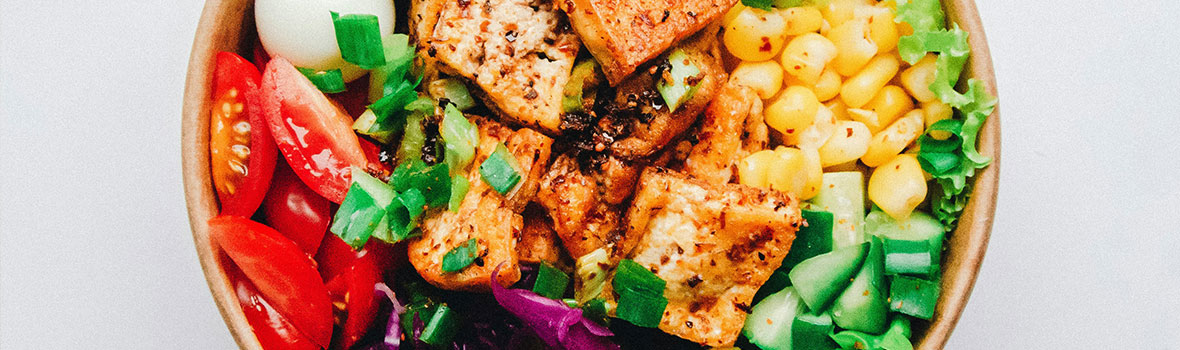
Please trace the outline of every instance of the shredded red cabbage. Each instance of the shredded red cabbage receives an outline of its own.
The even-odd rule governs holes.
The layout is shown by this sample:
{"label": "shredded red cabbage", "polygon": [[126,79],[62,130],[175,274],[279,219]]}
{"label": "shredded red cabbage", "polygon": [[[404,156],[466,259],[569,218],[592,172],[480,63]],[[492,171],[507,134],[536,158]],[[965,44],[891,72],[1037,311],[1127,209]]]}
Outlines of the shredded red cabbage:
{"label": "shredded red cabbage", "polygon": [[547,298],[528,290],[503,288],[497,281],[499,266],[493,271],[491,284],[494,297],[500,305],[523,321],[550,347],[560,349],[585,349],[589,350],[608,349],[621,349],[614,343],[607,337],[614,336],[610,330],[584,317],[581,309],[569,307],[561,301]]}

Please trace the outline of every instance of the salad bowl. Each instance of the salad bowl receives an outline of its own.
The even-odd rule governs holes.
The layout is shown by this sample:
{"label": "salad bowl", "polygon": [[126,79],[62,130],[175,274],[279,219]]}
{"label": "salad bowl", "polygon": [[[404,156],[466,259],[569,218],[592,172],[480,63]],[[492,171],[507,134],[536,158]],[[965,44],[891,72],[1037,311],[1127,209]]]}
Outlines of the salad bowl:
{"label": "salad bowl", "polygon": [[[199,259],[215,303],[237,343],[243,349],[262,349],[244,315],[225,267],[226,261],[217,250],[210,236],[208,220],[218,214],[218,202],[211,176],[209,142],[210,119],[208,113],[211,101],[213,72],[217,53],[221,51],[249,53],[256,41],[251,0],[208,0],[205,4],[192,48],[183,102],[182,125],[183,180],[192,235]],[[993,162],[973,177],[974,191],[946,245],[941,278],[941,293],[931,322],[915,325],[915,349],[940,349],[944,347],[966,306],[987,248],[996,202],[1000,161],[1000,120],[998,107],[989,117],[979,134],[978,147],[981,154],[992,157]],[[969,43],[972,53],[963,73],[964,77],[982,80],[991,95],[996,96],[996,85],[985,34],[974,1],[970,0],[943,0],[948,22],[953,22],[969,33]]]}

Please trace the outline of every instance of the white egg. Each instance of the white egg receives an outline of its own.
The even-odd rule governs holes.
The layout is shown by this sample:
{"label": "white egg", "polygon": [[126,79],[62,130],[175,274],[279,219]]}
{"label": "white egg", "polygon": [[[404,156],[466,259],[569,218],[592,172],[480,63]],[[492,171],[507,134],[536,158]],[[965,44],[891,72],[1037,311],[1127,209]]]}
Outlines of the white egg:
{"label": "white egg", "polygon": [[345,81],[352,81],[364,74],[365,70],[343,60],[337,42],[331,12],[334,11],[340,14],[371,14],[377,16],[382,36],[393,32],[395,21],[393,0],[255,0],[255,20],[259,38],[267,52],[272,56],[284,57],[297,67],[311,68],[322,70],[341,69]]}

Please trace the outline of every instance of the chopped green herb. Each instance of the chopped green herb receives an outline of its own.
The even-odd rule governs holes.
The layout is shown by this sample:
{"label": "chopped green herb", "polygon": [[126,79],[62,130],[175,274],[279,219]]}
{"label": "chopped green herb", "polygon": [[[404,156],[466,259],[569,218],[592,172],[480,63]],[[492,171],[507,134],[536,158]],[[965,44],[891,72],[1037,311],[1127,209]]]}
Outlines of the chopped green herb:
{"label": "chopped green herb", "polygon": [[390,182],[394,189],[403,192],[412,189],[418,189],[426,200],[426,204],[432,207],[437,207],[447,203],[451,196],[451,182],[448,167],[444,162],[427,167],[421,160],[412,159],[404,162],[397,167],[391,175]]}
{"label": "chopped green herb", "polygon": [[616,313],[619,318],[626,320],[637,326],[651,328],[658,327],[661,320],[668,301],[663,295],[666,284],[664,280],[633,260],[626,259],[619,262],[612,285],[619,296]]}
{"label": "chopped green herb", "polygon": [[479,247],[476,239],[473,238],[460,245],[452,249],[443,256],[441,267],[443,273],[451,273],[460,271],[473,263],[479,255]]}
{"label": "chopped green herb", "polygon": [[469,189],[470,185],[467,178],[461,175],[454,175],[451,180],[451,192],[448,204],[448,211],[457,212],[461,204]]}
{"label": "chopped green herb", "polygon": [[511,154],[503,143],[499,143],[493,152],[480,166],[481,179],[500,194],[506,194],[516,187],[521,180],[521,176],[518,163],[514,155]]}
{"label": "chopped green herb", "polygon": [[551,299],[560,299],[565,292],[570,280],[569,276],[560,270],[545,262],[542,262],[539,267],[538,275],[535,283],[532,289],[533,292]]}
{"label": "chopped green herb", "polygon": [[597,62],[593,59],[585,59],[575,65],[571,72],[570,79],[566,84],[563,91],[562,107],[564,113],[582,112],[585,108],[584,104],[586,95],[593,94],[594,90],[586,91],[597,84],[600,76]]}
{"label": "chopped green herb", "polygon": [[383,47],[378,17],[370,14],[351,14],[341,15],[333,10],[332,15],[337,43],[343,59],[348,62],[355,64],[365,69],[371,69],[385,64],[386,60]]}
{"label": "chopped green herb", "polygon": [[609,266],[609,257],[604,248],[599,248],[578,258],[575,263],[575,271],[578,276],[575,291],[575,298],[579,303],[584,304],[591,300],[600,296],[604,289],[607,278],[607,271],[604,267]]}
{"label": "chopped green herb", "polygon": [[[661,94],[670,111],[675,111],[680,105],[688,100],[693,96],[700,85],[698,77],[701,73],[700,69],[684,50],[676,49],[667,57],[670,68],[656,84],[657,91]],[[769,0],[765,4],[769,8]]]}
{"label": "chopped green herb", "polygon": [[364,170],[354,167],[352,171],[353,182],[335,215],[329,230],[355,249],[360,249],[381,225],[386,215],[386,209],[397,195],[391,187],[367,174]]}
{"label": "chopped green herb", "polygon": [[472,123],[452,104],[448,104],[445,109],[444,117],[439,130],[441,136],[445,144],[445,162],[449,165],[451,174],[462,174],[475,157],[476,147],[479,143],[479,133],[477,127]]}
{"label": "chopped green herb", "polygon": [[326,71],[299,67],[295,68],[306,77],[321,91],[327,93],[337,93],[345,91],[346,87],[342,77],[341,69],[334,69]]}
{"label": "chopped green herb", "polygon": [[431,315],[428,320],[423,320],[425,324],[419,339],[422,341],[435,347],[441,347],[450,344],[460,328],[461,324],[458,313],[445,304],[439,304]]}
{"label": "chopped green herb", "polygon": [[746,6],[768,11],[771,10],[772,4],[775,2],[772,0],[741,0],[741,3]]}
{"label": "chopped green herb", "polygon": [[415,46],[410,45],[408,36],[404,34],[390,34],[383,38],[384,54],[386,61],[382,66],[371,69],[368,101],[372,103],[391,93],[392,87],[397,85],[397,81],[402,80],[412,76],[411,71],[413,60],[415,56]]}
{"label": "chopped green herb", "polygon": [[370,109],[366,109],[356,120],[352,126],[353,130],[359,134],[366,135],[383,144],[391,142],[394,135],[392,129],[385,128],[377,124],[377,115]]}
{"label": "chopped green herb", "polygon": [[445,98],[456,106],[460,110],[466,110],[475,106],[475,101],[465,85],[460,80],[453,78],[443,78],[429,83],[429,90],[431,95],[440,101]]}

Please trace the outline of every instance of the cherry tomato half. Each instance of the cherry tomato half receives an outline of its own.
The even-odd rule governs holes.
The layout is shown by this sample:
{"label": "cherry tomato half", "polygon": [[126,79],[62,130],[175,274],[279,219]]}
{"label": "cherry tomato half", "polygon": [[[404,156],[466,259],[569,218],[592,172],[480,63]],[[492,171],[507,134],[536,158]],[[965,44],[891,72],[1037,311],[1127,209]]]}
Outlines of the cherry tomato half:
{"label": "cherry tomato half", "polygon": [[317,252],[332,219],[331,213],[330,202],[306,186],[292,171],[284,162],[278,162],[270,188],[262,204],[261,209],[269,225],[292,240],[308,255],[313,255]]}
{"label": "cherry tomato half", "polygon": [[395,246],[371,238],[361,250],[354,250],[337,236],[329,234],[325,237],[314,259],[319,263],[317,267],[324,281],[329,281],[352,268],[356,261],[365,257],[371,255],[379,273],[396,269],[398,266],[402,266],[400,262],[405,261],[404,248],[398,249],[403,253],[396,253]]}
{"label": "cherry tomato half", "polygon": [[375,285],[381,280],[377,265],[375,254],[366,254],[357,259],[349,269],[331,279],[326,285],[335,307],[335,324],[340,325],[340,337],[333,340],[333,348],[349,349],[363,336],[376,316],[378,307],[375,290]]}
{"label": "cherry tomato half", "polygon": [[355,134],[351,128],[352,120],[339,106],[331,101],[288,61],[280,57],[274,57],[268,64],[262,80],[263,110],[278,148],[296,174],[312,189],[334,203],[341,203],[351,183],[351,166],[365,168],[367,162]]}
{"label": "cherry tomato half", "polygon": [[296,350],[309,350],[320,349],[320,346],[315,344],[293,326],[260,295],[257,289],[232,262],[226,262],[228,274],[246,318],[259,342],[264,350],[277,350],[281,349]]}
{"label": "cherry tomato half", "polygon": [[257,210],[269,186],[277,157],[276,147],[270,135],[270,130],[265,118],[261,113],[259,87],[261,77],[257,69],[249,62],[234,53],[218,52],[213,80],[213,97],[211,106],[210,149],[213,182],[221,204],[221,213],[227,215],[250,216]]}
{"label": "cherry tomato half", "polygon": [[297,329],[317,345],[327,347],[330,343],[333,323],[331,302],[327,289],[316,270],[314,261],[292,241],[273,229],[262,224],[238,216],[219,216],[209,220],[210,233],[212,238],[257,288],[258,292]]}

